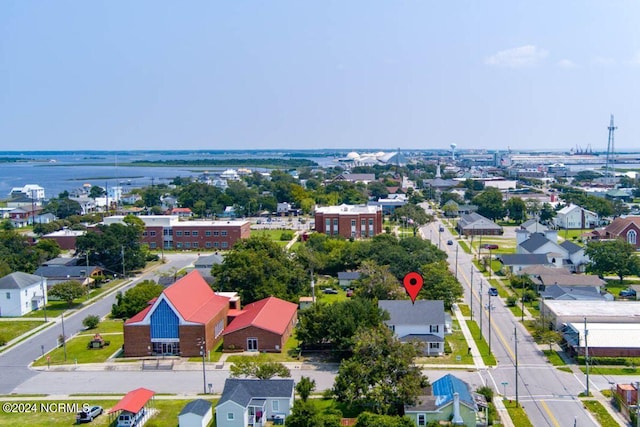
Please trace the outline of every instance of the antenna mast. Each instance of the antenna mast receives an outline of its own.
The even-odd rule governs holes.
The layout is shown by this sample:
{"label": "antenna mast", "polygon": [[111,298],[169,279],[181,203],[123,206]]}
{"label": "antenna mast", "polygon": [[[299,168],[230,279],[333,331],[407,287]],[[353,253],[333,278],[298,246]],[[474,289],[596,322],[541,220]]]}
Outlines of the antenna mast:
{"label": "antenna mast", "polygon": [[615,149],[614,144],[614,132],[618,128],[614,126],[614,115],[612,114],[610,118],[610,124],[608,128],[608,143],[606,156],[605,171],[605,176],[607,183],[613,183],[613,178],[615,174],[614,167],[614,153]]}

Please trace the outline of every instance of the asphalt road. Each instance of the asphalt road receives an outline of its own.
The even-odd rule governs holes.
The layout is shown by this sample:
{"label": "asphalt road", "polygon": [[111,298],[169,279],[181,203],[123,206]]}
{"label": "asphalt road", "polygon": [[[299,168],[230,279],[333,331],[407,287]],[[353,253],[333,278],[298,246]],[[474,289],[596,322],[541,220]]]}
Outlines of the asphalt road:
{"label": "asphalt road", "polygon": [[[45,353],[55,348],[58,336],[62,334],[62,323],[59,317],[53,325],[41,332],[27,339],[10,349],[0,354],[0,370],[1,374],[0,389],[0,394],[7,394],[13,392],[16,387],[30,379],[39,382],[42,386],[49,385],[45,379],[41,378],[42,373],[29,369],[28,365]],[[82,320],[89,315],[95,315],[102,317],[110,312],[116,293],[112,293],[98,300],[89,306],[73,313],[64,319],[65,336],[70,337],[83,329]],[[196,259],[197,255],[193,254],[169,254],[164,256],[168,261],[156,269],[145,273],[135,279],[125,287],[120,289],[123,291],[143,280],[156,278],[161,271],[172,271],[172,267],[178,270],[190,264]],[[62,381],[63,386],[67,381]]]}
{"label": "asphalt road", "polygon": [[[451,267],[455,273],[457,264],[457,275],[464,288],[464,304],[472,303],[474,320],[482,325],[483,335],[488,342],[491,335],[491,349],[499,364],[480,373],[481,377],[500,394],[506,393],[507,398],[515,400],[517,381],[518,385],[518,400],[524,407],[533,425],[540,426],[560,427],[577,425],[581,427],[598,426],[577,398],[578,393],[585,391],[585,381],[569,373],[565,373],[554,368],[539,349],[528,332],[513,315],[501,298],[488,296],[489,284],[479,271],[473,266],[473,287],[471,284],[472,258],[459,247],[455,238],[445,226],[443,232],[439,232],[440,222],[437,221],[421,228],[422,235],[430,239],[448,254]],[[515,334],[517,334],[518,372],[517,380],[515,367],[516,353]],[[489,303],[491,303],[491,326],[489,322]],[[454,240],[454,245],[446,245],[447,240]]]}

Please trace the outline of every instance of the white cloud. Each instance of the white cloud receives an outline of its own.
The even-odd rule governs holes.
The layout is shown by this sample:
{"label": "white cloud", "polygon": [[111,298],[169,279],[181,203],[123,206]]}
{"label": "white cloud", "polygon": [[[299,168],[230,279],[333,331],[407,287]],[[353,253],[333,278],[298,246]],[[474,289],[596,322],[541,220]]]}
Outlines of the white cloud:
{"label": "white cloud", "polygon": [[548,55],[548,51],[537,47],[533,45],[527,45],[501,51],[500,51],[493,55],[485,58],[485,64],[495,66],[514,68],[526,67],[535,65],[541,62]]}
{"label": "white cloud", "polygon": [[593,59],[593,62],[597,65],[605,66],[609,66],[614,65],[616,61],[613,58],[605,57],[598,56]]}
{"label": "white cloud", "polygon": [[577,64],[572,61],[568,59],[563,59],[559,61],[557,65],[562,68],[568,69],[577,67]]}
{"label": "white cloud", "polygon": [[630,61],[628,62],[633,65],[640,65],[640,51],[637,51]]}

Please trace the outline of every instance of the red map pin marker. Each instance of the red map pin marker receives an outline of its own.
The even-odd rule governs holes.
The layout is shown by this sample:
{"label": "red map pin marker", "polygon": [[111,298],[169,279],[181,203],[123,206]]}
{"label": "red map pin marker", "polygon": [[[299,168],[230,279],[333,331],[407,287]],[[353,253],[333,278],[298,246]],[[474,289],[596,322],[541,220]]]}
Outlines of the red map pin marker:
{"label": "red map pin marker", "polygon": [[415,272],[407,273],[403,279],[403,284],[405,289],[409,295],[414,304],[419,292],[423,286],[423,278],[419,273]]}

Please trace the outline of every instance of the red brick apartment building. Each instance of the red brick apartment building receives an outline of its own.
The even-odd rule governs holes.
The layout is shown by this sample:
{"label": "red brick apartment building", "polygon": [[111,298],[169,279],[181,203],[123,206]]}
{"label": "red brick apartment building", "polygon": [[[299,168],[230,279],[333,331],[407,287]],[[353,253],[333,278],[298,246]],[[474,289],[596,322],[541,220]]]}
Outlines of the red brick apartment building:
{"label": "red brick apartment building", "polygon": [[[250,237],[250,222],[243,220],[215,221],[180,221],[178,215],[149,215],[137,217],[145,223],[145,230],[143,234],[143,243],[148,244],[150,249],[157,249],[161,248],[168,249],[225,250],[231,248],[237,240]],[[107,225],[114,223],[122,223],[124,216],[105,217],[103,222]]]}
{"label": "red brick apartment building", "polygon": [[316,208],[315,215],[315,228],[317,232],[333,236],[338,235],[348,238],[363,238],[372,237],[383,232],[382,226],[383,222],[382,210],[380,206],[350,205],[342,205],[338,206],[320,207]]}

